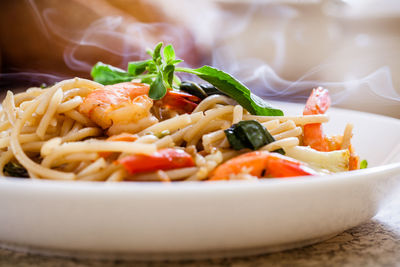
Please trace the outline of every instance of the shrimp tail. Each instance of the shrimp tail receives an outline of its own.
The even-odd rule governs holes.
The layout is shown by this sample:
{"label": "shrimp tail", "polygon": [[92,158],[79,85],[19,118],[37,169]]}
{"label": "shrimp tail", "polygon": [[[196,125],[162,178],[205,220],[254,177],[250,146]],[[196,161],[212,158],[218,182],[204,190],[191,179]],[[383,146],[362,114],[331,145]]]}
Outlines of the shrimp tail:
{"label": "shrimp tail", "polygon": [[276,153],[272,153],[265,151],[254,151],[239,156],[229,160],[216,168],[212,174],[210,180],[229,180],[232,175],[236,175],[242,173],[246,173],[259,178],[286,177],[314,175],[318,174],[304,163]]}

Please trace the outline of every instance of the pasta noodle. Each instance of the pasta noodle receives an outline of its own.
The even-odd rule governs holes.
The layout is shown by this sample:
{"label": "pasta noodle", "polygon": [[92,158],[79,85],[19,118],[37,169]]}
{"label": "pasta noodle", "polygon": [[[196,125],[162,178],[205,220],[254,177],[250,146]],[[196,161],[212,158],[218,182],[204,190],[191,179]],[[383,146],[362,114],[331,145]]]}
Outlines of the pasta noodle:
{"label": "pasta noodle", "polygon": [[16,120],[15,107],[14,102],[14,98],[12,92],[8,91],[5,99],[3,103],[3,107],[7,116],[8,120],[8,122],[12,125],[14,125]]}
{"label": "pasta noodle", "polygon": [[[254,149],[261,153],[290,150],[297,151],[302,150],[291,149],[302,145],[307,125],[325,123],[330,119],[327,115],[321,114],[298,116],[260,116],[252,115],[234,100],[224,95],[212,95],[207,97],[189,112],[178,109],[162,107],[163,102],[156,102],[142,95],[126,102],[110,104],[101,99],[92,99],[93,95],[108,89],[102,85],[86,79],[76,78],[60,82],[48,88],[31,88],[26,91],[15,95],[8,90],[0,112],[0,175],[9,175],[11,163],[23,170],[32,178],[39,179],[96,181],[118,182],[123,181],[203,181],[217,175],[219,167],[230,161],[251,154],[251,147],[236,149],[227,134],[244,120],[256,123],[271,135],[272,140]],[[339,145],[342,150],[350,149],[353,124],[347,124]],[[252,179],[252,167],[242,167],[239,173],[229,174],[230,179]],[[130,167],[129,160],[142,159],[143,166],[155,165],[151,171],[133,171],[129,168],[142,169],[141,163]],[[159,168],[157,164],[162,164],[163,160],[181,167]],[[190,165],[184,165],[185,160],[189,160]],[[172,153],[165,157],[163,153]],[[301,158],[306,159],[305,153]],[[85,111],[88,106],[90,111]]]}
{"label": "pasta noodle", "polygon": [[329,117],[327,115],[323,114],[319,114],[319,115],[296,116],[261,116],[249,115],[245,115],[242,117],[246,120],[252,120],[250,119],[256,120],[260,122],[264,122],[272,120],[278,120],[281,122],[289,121],[293,121],[296,125],[301,126],[308,124],[319,123],[324,123],[329,121]]}
{"label": "pasta noodle", "polygon": [[227,113],[232,112],[233,108],[233,106],[226,106],[226,107],[207,110],[203,119],[194,124],[192,128],[186,132],[183,139],[186,141],[188,141],[194,138],[200,139],[199,138],[199,134],[197,133],[211,121],[216,118],[224,115]]}
{"label": "pasta noodle", "polygon": [[353,125],[351,124],[347,124],[343,135],[343,141],[342,139],[341,149],[346,149],[350,146],[350,142],[352,135]]}
{"label": "pasta noodle", "polygon": [[274,137],[276,140],[280,140],[284,138],[291,137],[296,137],[302,134],[302,130],[301,127],[296,127],[293,129],[291,129],[287,131],[279,133],[281,134],[274,135]]}
{"label": "pasta noodle", "polygon": [[213,95],[204,100],[195,108],[193,112],[195,113],[197,112],[204,111],[217,104],[231,104],[231,105],[235,103],[233,100],[225,96],[221,95]]}
{"label": "pasta noodle", "polygon": [[286,148],[295,146],[299,145],[299,141],[298,138],[293,137],[289,137],[287,138],[281,139],[277,141],[271,143],[261,148],[261,150],[273,151],[282,148]]}
{"label": "pasta noodle", "polygon": [[75,96],[75,97],[59,105],[57,109],[57,113],[63,113],[76,108],[81,104],[82,104],[83,100],[81,96]]}
{"label": "pasta noodle", "polygon": [[233,119],[232,123],[234,124],[237,123],[242,120],[243,116],[243,107],[239,105],[237,105],[234,107],[233,114]]}
{"label": "pasta noodle", "polygon": [[175,117],[172,118],[156,124],[149,127],[139,133],[139,135],[143,134],[150,133],[157,135],[161,134],[162,132],[166,130],[170,131],[174,131],[180,128],[182,128],[192,123],[192,121],[191,116],[187,114],[183,114],[183,115]]}

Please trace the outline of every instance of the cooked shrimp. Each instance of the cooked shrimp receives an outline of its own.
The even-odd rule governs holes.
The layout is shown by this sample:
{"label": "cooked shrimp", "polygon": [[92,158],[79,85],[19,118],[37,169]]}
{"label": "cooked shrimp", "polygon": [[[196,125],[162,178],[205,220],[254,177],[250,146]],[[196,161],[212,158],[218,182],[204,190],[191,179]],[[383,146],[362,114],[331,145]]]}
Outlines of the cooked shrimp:
{"label": "cooked shrimp", "polygon": [[[310,124],[304,125],[303,132],[303,142],[305,146],[309,146],[315,150],[325,152],[329,151],[340,150],[343,138],[342,135],[333,136],[329,137],[324,135],[321,123],[316,123],[314,124]],[[313,89],[311,94],[307,101],[306,105],[303,112],[303,115],[313,115],[324,114],[329,107],[331,102],[328,90],[320,87]],[[348,149],[350,153],[349,166],[350,170],[358,169],[359,161],[359,157],[354,153],[351,144]]]}
{"label": "cooked shrimp", "polygon": [[210,180],[228,180],[235,175],[246,173],[259,178],[268,177],[289,177],[298,176],[315,175],[318,173],[301,162],[285,156],[283,156],[277,153],[272,153],[265,151],[254,151],[236,157],[227,161],[215,169],[212,174]]}
{"label": "cooked shrimp", "polygon": [[111,134],[117,134],[121,131],[114,129],[128,129],[132,128],[136,132],[142,130],[140,127],[129,127],[132,123],[136,124],[139,120],[147,120],[151,123],[142,122],[141,125],[148,126],[158,121],[151,115],[150,110],[153,105],[153,100],[148,97],[149,86],[141,83],[126,82],[113,85],[106,86],[102,89],[96,90],[90,93],[79,107],[79,112],[80,112],[88,117],[95,123],[104,129],[110,128]]}
{"label": "cooked shrimp", "polygon": [[[302,115],[311,115],[324,114],[329,107],[331,102],[329,95],[328,90],[319,87],[314,89],[308,99],[304,110]],[[321,123],[310,124],[304,125],[303,132],[303,139],[304,145],[308,146],[319,151],[329,151],[328,143],[323,132]]]}

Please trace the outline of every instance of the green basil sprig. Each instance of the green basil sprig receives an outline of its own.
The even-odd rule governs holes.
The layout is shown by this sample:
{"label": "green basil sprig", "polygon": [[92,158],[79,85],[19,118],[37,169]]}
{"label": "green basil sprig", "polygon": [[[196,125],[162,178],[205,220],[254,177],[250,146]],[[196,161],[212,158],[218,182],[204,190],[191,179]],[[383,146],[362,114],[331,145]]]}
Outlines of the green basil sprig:
{"label": "green basil sprig", "polygon": [[129,62],[127,71],[99,62],[92,68],[91,75],[95,81],[106,85],[138,79],[142,82],[150,85],[149,95],[152,99],[157,100],[163,98],[167,92],[167,88],[179,88],[181,82],[178,76],[175,75],[176,72],[183,72],[193,74],[213,85],[217,89],[235,100],[253,115],[274,116],[283,116],[282,110],[273,107],[265,101],[251,92],[247,87],[231,75],[215,68],[207,65],[196,69],[176,67],[182,60],[176,58],[174,49],[171,44],[166,46],[162,50],[163,44],[161,41],[153,50],[148,49],[147,52],[152,58],[140,61]]}
{"label": "green basil sprig", "polygon": [[117,83],[130,81],[134,79],[139,79],[145,83],[150,84],[149,96],[153,99],[157,100],[163,98],[167,91],[167,88],[172,88],[174,80],[178,81],[178,77],[174,77],[175,65],[183,61],[175,59],[175,53],[172,45],[166,45],[161,54],[161,49],[164,44],[160,42],[153,50],[148,49],[147,52],[151,57],[150,59],[139,61],[129,62],[127,71],[99,62],[92,68],[91,74],[94,80],[95,81],[105,85],[108,85]]}

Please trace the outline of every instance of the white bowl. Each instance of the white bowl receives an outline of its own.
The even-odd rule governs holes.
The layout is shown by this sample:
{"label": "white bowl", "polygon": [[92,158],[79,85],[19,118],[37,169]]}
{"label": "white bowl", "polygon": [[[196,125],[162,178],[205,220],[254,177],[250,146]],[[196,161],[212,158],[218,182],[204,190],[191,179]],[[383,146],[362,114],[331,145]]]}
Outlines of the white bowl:
{"label": "white bowl", "polygon": [[[189,182],[168,184],[160,183],[96,183],[44,181],[10,178],[0,178],[0,238],[2,247],[37,253],[78,257],[153,259],[187,259],[247,255],[280,250],[306,245],[328,238],[368,220],[373,217],[400,179],[399,143],[400,139],[400,120],[348,110],[330,109],[331,120],[326,126],[328,132],[341,134],[347,122],[355,123],[353,143],[361,158],[366,158],[372,167],[362,170],[317,177],[304,177],[260,180],[256,182],[237,181],[223,182]],[[292,112],[302,110],[300,105],[284,104]]]}

